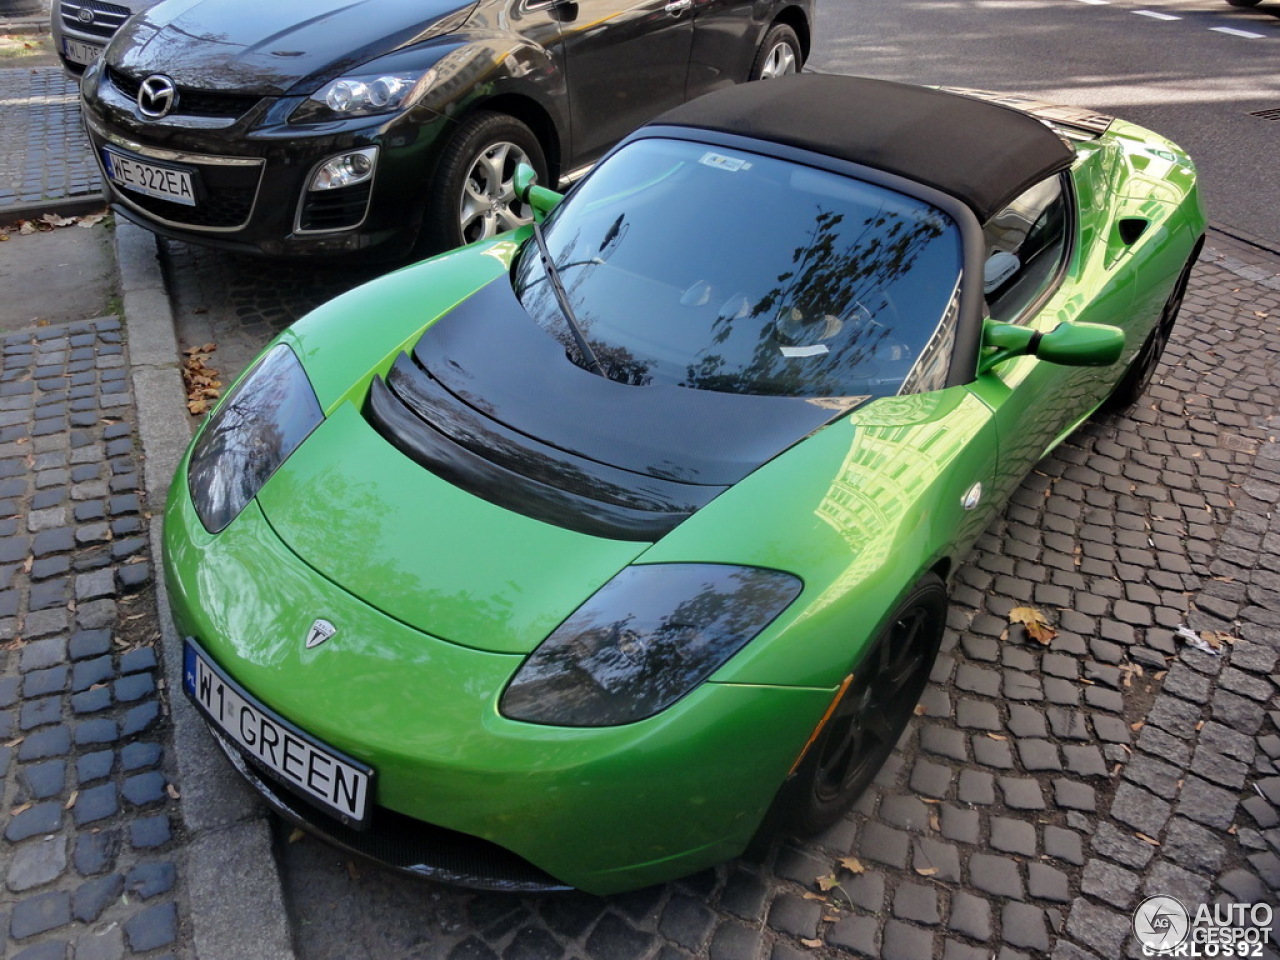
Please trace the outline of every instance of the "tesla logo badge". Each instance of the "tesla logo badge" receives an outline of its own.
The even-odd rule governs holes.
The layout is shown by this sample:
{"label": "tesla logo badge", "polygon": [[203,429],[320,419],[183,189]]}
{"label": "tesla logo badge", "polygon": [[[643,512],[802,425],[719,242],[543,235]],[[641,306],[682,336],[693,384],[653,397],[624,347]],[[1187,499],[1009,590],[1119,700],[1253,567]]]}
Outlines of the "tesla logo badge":
{"label": "tesla logo badge", "polygon": [[177,104],[177,89],[172,80],[162,75],[151,75],[143,81],[137,96],[137,104],[143,115],[152,118],[160,118],[168,115]]}
{"label": "tesla logo badge", "polygon": [[330,622],[324,619],[316,619],[308,630],[305,641],[305,648],[310,649],[316,647],[324,643],[336,634],[337,628]]}
{"label": "tesla logo badge", "polygon": [[86,6],[87,7],[81,7],[77,15],[79,21],[86,24],[94,23],[95,15],[93,10]]}
{"label": "tesla logo badge", "polygon": [[962,505],[965,511],[970,511],[976,508],[981,501],[983,492],[982,483],[976,483],[967,491],[962,499]]}

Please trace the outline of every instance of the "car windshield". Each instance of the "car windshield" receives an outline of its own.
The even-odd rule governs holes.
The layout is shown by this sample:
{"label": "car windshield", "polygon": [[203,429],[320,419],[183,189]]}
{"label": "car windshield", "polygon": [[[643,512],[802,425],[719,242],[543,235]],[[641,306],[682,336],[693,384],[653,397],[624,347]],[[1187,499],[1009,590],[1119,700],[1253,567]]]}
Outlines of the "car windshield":
{"label": "car windshield", "polygon": [[[734,393],[802,397],[866,397],[896,394],[938,329],[957,290],[962,258],[959,231],[947,216],[929,204],[876,185],[776,158],[685,141],[643,138],[604,161],[544,225],[546,242],[587,340],[611,379],[636,386],[667,385]],[[583,363],[532,241],[513,271],[516,293],[533,319],[564,344],[574,362]]]}

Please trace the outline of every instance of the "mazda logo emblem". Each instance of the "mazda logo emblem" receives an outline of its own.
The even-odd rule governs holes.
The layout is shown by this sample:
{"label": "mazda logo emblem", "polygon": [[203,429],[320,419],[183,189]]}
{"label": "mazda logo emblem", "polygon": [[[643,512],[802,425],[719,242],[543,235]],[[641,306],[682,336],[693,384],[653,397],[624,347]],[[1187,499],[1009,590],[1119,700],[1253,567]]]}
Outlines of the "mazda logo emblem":
{"label": "mazda logo emblem", "polygon": [[77,15],[79,21],[86,24],[90,24],[94,22],[95,16],[94,11],[87,7],[81,7]]}
{"label": "mazda logo emblem", "polygon": [[151,75],[142,82],[137,98],[138,107],[143,115],[150,118],[161,118],[170,113],[177,104],[177,88],[171,79],[162,75]]}

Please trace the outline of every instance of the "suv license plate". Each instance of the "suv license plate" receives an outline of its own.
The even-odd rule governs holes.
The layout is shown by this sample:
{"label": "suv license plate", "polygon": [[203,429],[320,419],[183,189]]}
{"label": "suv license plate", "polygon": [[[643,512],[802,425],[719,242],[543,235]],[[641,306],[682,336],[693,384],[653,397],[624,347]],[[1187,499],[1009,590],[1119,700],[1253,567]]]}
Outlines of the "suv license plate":
{"label": "suv license plate", "polygon": [[192,173],[186,170],[144,162],[109,149],[103,149],[104,168],[112,182],[127,190],[192,207],[196,206]]}

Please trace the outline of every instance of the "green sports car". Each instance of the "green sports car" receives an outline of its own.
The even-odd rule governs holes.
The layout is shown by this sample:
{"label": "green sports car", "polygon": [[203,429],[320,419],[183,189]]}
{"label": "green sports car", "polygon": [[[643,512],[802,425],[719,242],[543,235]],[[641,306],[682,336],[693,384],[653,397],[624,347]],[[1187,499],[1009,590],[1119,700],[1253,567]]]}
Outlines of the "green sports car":
{"label": "green sports car", "polygon": [[332,301],[282,333],[210,415],[181,465],[166,509],[165,562],[173,613],[185,640],[185,686],[235,765],[282,814],[337,844],[412,873],[490,889],[620,891],[678,877],[740,854],[764,829],[818,830],[838,819],[893,749],[925,684],[945,626],[947,577],[1034,463],[1101,405],[1123,406],[1140,396],[1168,339],[1206,226],[1191,161],[1175,144],[1126,122],[1023,100],[842,77],[806,75],[726,90],[673,110],[630,135],[563,198],[521,175],[519,192],[542,222],[398,271]]}

